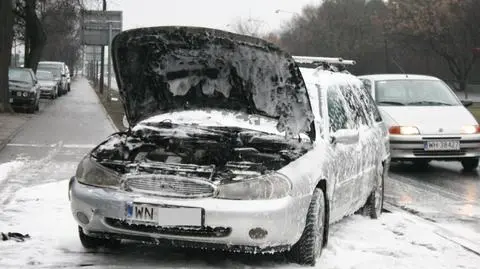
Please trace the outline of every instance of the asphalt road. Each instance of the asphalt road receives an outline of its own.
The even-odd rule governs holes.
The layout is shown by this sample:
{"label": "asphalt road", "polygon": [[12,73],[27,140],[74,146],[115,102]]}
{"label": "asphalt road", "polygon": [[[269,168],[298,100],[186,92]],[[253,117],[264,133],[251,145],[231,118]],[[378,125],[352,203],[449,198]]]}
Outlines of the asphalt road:
{"label": "asphalt road", "polygon": [[416,170],[408,163],[401,163],[393,164],[390,170],[390,179],[386,184],[386,201],[423,218],[435,223],[440,227],[447,229],[456,236],[474,245],[476,251],[480,252],[480,178],[478,168],[477,171],[468,173],[464,172],[459,162],[432,162],[427,170],[422,171]]}

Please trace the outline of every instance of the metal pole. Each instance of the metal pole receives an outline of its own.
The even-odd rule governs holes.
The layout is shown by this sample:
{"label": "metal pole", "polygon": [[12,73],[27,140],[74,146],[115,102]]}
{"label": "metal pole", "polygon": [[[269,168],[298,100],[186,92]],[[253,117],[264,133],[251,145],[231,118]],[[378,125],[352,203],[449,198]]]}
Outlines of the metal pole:
{"label": "metal pole", "polygon": [[[102,45],[101,48],[101,55],[100,78],[100,92],[103,96],[104,84],[104,70],[105,50],[105,46]],[[105,11],[107,10],[107,1],[105,0],[103,0],[103,6],[102,10]]]}
{"label": "metal pole", "polygon": [[108,48],[108,90],[107,94],[108,102],[112,101],[111,100],[111,52],[112,34],[112,24],[113,23],[109,22],[109,26],[108,41],[109,39]]}

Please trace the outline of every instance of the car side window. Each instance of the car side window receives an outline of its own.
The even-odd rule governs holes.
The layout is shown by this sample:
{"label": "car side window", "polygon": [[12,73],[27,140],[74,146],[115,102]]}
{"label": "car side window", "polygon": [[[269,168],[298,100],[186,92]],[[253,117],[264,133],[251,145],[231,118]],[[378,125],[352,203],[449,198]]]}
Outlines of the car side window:
{"label": "car side window", "polygon": [[329,87],[327,90],[327,104],[329,120],[330,132],[333,133],[341,129],[350,129],[352,125],[347,115],[347,111],[345,105],[345,103],[341,94],[335,87]]}
{"label": "car side window", "polygon": [[358,93],[361,100],[364,104],[365,106],[365,110],[367,114],[367,116],[375,122],[382,122],[382,118],[379,111],[377,106],[372,96],[371,95],[371,91],[368,90],[364,87],[360,87]]}
{"label": "car side window", "polygon": [[359,129],[361,125],[368,125],[368,121],[364,111],[361,105],[360,101],[353,91],[353,87],[349,85],[341,85],[340,89],[344,98],[346,102],[348,111],[354,124],[354,129]]}

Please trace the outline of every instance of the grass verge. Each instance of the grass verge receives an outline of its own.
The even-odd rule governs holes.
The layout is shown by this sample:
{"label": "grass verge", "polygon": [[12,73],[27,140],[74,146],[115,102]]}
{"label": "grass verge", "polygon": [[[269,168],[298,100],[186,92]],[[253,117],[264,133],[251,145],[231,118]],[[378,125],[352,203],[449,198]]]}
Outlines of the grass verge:
{"label": "grass verge", "polygon": [[109,101],[107,97],[107,86],[104,87],[104,94],[102,95],[99,90],[99,87],[93,85],[93,82],[90,82],[100,100],[102,104],[113,121],[115,125],[120,131],[124,131],[126,129],[123,125],[124,108],[120,100],[119,92],[112,90],[111,93],[111,99],[114,99]]}

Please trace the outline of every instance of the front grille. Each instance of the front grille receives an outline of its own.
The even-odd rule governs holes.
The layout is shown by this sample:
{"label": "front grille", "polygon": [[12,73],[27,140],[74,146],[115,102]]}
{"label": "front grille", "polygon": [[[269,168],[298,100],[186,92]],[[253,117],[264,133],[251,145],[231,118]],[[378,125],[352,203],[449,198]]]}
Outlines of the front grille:
{"label": "front grille", "polygon": [[462,149],[458,151],[426,151],[422,149],[416,149],[412,151],[415,156],[429,157],[430,156],[462,156],[466,154],[465,150],[463,149]]}
{"label": "front grille", "polygon": [[125,189],[128,191],[144,193],[168,197],[189,198],[209,197],[214,196],[216,189],[215,185],[205,179],[193,177],[188,177],[176,175],[150,174],[139,174],[137,175],[128,175],[125,184]]}
{"label": "front grille", "polygon": [[175,227],[166,227],[154,226],[139,224],[130,224],[125,221],[117,219],[109,218],[104,219],[108,225],[113,227],[122,229],[127,230],[140,232],[160,234],[169,235],[184,236],[199,237],[225,237],[229,236],[231,232],[231,228],[227,227]]}

